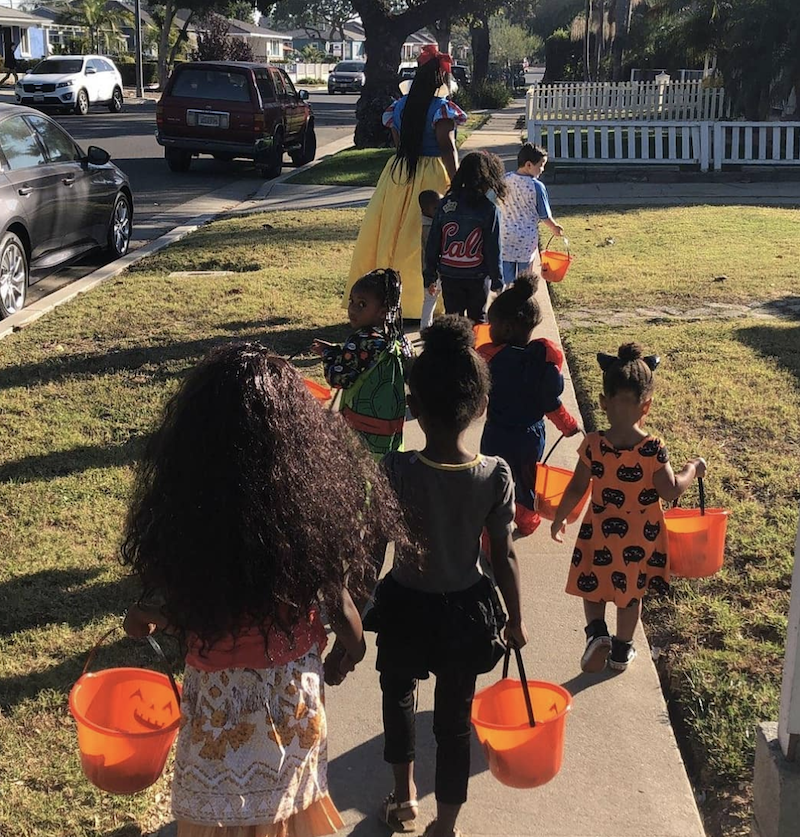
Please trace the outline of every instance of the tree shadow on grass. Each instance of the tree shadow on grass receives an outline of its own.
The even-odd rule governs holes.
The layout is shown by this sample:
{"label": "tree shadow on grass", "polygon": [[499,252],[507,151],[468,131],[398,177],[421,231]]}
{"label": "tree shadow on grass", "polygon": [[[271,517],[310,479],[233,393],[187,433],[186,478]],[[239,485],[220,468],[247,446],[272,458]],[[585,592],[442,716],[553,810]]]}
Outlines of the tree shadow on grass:
{"label": "tree shadow on grass", "polygon": [[737,329],[733,332],[739,341],[794,375],[795,379],[800,383],[800,326],[790,328],[773,326],[766,323]]}
{"label": "tree shadow on grass", "polygon": [[101,568],[49,569],[27,575],[18,576],[0,585],[0,600],[5,603],[0,612],[0,636],[9,636],[14,633],[37,628],[50,624],[65,624],[75,628],[80,628],[110,613],[122,611],[136,595],[136,585],[132,579],[124,578],[113,582],[93,583],[94,579],[102,572]]}
{"label": "tree shadow on grass", "polygon": [[[41,362],[5,366],[0,377],[0,389],[61,382],[71,378],[95,378],[122,371],[155,370],[148,374],[147,383],[181,376],[212,348],[230,342],[230,337],[213,336],[203,339],[108,351],[102,353],[65,355],[48,359]],[[237,340],[262,342],[277,354],[284,356],[308,349],[315,338],[336,342],[342,340],[351,330],[345,325],[273,330],[269,328],[285,324],[286,318],[271,320],[222,324],[219,328],[226,330]],[[184,367],[179,371],[167,365],[185,361]]]}

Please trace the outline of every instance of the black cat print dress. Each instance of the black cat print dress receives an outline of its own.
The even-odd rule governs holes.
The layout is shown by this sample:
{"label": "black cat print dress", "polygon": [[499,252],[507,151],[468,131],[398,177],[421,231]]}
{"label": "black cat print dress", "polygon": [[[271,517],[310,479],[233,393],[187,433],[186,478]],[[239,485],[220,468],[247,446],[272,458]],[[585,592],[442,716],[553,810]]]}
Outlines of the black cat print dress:
{"label": "black cat print dress", "polygon": [[579,450],[579,458],[591,471],[591,502],[581,525],[573,553],[566,589],[568,593],[595,602],[610,602],[619,607],[627,607],[647,594],[666,593],[670,580],[666,530],[659,495],[654,487],[653,475],[668,463],[668,451],[659,439],[649,435],[634,447],[619,449],[609,443],[601,431],[586,436]]}

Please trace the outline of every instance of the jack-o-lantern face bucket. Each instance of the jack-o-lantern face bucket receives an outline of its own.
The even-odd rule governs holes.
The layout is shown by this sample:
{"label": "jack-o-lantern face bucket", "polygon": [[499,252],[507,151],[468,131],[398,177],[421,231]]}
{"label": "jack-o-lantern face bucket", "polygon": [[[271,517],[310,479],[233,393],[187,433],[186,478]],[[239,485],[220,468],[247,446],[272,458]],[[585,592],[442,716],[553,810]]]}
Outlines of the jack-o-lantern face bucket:
{"label": "jack-o-lantern face bucket", "polygon": [[74,685],[69,696],[69,709],[77,723],[79,747],[83,771],[92,784],[110,793],[133,794],[153,784],[161,774],[181,721],[180,705],[181,691],[172,674],[172,670],[158,643],[151,637],[146,638],[167,667],[169,674],[138,668],[116,668],[98,672],[87,672],[101,644],[119,628],[114,627],[102,637],[89,655],[82,675]]}

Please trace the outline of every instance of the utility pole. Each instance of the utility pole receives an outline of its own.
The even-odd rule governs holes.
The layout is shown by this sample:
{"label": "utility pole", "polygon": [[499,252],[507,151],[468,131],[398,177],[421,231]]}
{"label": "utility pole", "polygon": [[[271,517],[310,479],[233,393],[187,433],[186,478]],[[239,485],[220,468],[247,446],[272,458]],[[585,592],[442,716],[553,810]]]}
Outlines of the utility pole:
{"label": "utility pole", "polygon": [[141,21],[141,4],[140,0],[135,0],[135,25],[134,29],[135,35],[135,64],[136,86],[136,95],[139,99],[143,97],[143,77],[142,54]]}

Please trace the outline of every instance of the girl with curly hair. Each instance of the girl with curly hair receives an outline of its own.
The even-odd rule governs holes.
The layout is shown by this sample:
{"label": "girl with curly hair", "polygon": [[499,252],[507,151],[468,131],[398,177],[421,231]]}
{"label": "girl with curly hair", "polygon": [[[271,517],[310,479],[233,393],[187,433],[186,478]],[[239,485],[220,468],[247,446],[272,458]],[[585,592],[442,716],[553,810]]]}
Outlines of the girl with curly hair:
{"label": "girl with curly hair", "polygon": [[345,297],[358,277],[379,267],[390,267],[399,272],[403,280],[403,306],[407,316],[417,319],[421,316],[423,297],[420,248],[421,222],[418,210],[418,197],[422,191],[431,190],[444,194],[458,167],[458,155],[455,138],[457,126],[464,124],[468,116],[447,97],[457,88],[451,74],[452,64],[450,56],[429,45],[422,49],[413,82],[403,96],[388,106],[383,116],[383,123],[390,131],[397,152],[386,164],[365,213],[353,254]]}
{"label": "girl with curly hair", "polygon": [[215,348],[187,377],[169,403],[140,463],[120,557],[139,579],[144,591],[125,617],[125,629],[131,636],[144,636],[158,627],[176,634],[187,651],[172,797],[179,837],[286,837],[290,834],[317,835],[334,833],[343,822],[328,794],[322,652],[327,641],[321,613],[323,607],[344,652],[335,658],[336,676],[349,672],[365,651],[361,621],[350,595],[363,597],[374,580],[369,545],[377,540],[407,543],[398,504],[386,480],[340,419],[319,407],[295,370],[257,342]]}

